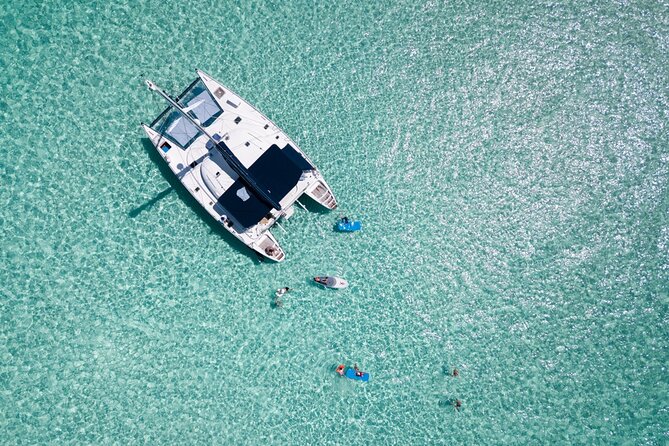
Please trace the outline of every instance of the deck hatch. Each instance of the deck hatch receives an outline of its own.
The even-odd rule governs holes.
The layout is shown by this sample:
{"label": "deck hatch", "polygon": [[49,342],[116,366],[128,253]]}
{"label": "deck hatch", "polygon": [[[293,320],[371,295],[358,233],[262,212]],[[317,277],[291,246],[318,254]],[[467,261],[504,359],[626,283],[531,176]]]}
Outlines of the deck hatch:
{"label": "deck hatch", "polygon": [[[196,80],[177,98],[177,102],[186,109],[191,116],[197,118],[204,127],[211,125],[223,112],[201,81]],[[188,148],[197,137],[201,135],[199,131],[192,123],[182,116],[179,112],[169,107],[150,125],[153,129],[170,140],[174,143],[184,148]]]}

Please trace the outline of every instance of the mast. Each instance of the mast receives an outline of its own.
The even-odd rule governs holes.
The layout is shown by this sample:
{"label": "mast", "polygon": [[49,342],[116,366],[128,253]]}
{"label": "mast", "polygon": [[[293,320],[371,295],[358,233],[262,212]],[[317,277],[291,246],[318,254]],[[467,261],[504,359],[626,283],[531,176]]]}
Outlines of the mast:
{"label": "mast", "polygon": [[144,80],[149,89],[156,92],[161,96],[175,109],[208,138],[219,151],[230,166],[239,176],[242,181],[254,191],[261,199],[266,204],[277,210],[281,211],[282,207],[277,201],[270,196],[268,192],[257,183],[248,170],[236,157],[225,143],[216,141],[202,126],[198,120],[194,118],[184,109],[165,92],[149,80]]}

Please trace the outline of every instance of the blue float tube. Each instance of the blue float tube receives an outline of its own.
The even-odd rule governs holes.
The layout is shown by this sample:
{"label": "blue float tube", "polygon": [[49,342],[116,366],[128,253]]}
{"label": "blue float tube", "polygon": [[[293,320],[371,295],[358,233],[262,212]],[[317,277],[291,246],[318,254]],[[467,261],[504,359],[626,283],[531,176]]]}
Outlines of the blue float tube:
{"label": "blue float tube", "polygon": [[357,376],[356,372],[353,368],[348,368],[345,373],[346,377],[353,380],[357,380],[365,382],[369,381],[370,375],[366,372],[362,372],[362,376]]}
{"label": "blue float tube", "polygon": [[342,222],[344,221],[339,221],[336,226],[336,230],[340,232],[354,232],[360,230],[362,226],[360,221],[350,221],[347,223]]}

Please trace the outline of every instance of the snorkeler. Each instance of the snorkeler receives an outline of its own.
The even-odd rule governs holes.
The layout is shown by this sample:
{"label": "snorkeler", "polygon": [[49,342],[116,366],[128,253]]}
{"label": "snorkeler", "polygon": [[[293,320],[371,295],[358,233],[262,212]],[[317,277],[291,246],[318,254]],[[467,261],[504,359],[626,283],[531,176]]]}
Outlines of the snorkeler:
{"label": "snorkeler", "polygon": [[289,287],[284,287],[277,289],[275,293],[274,303],[274,307],[277,308],[281,308],[283,307],[283,303],[281,299],[290,289]]}

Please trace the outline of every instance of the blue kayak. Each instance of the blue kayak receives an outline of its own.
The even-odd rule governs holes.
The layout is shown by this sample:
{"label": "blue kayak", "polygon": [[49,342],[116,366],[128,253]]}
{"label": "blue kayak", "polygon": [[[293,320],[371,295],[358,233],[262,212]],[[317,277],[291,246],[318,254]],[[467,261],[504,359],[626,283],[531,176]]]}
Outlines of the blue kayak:
{"label": "blue kayak", "polygon": [[342,222],[344,221],[339,221],[336,225],[336,230],[340,232],[353,232],[357,231],[361,229],[362,225],[360,221],[349,221],[348,223]]}
{"label": "blue kayak", "polygon": [[345,373],[345,376],[350,379],[357,380],[365,382],[369,381],[370,376],[369,373],[365,372],[361,372],[361,376],[357,376],[356,372],[353,368],[348,368]]}

